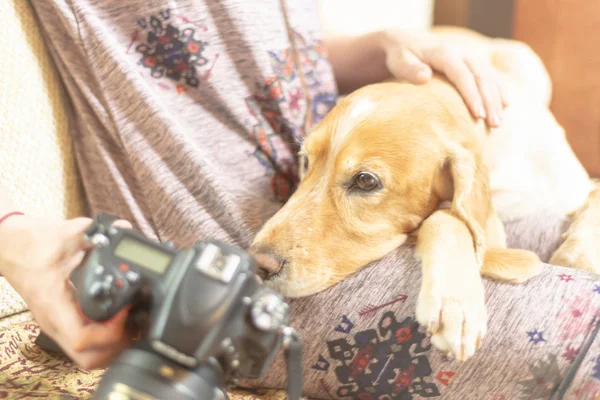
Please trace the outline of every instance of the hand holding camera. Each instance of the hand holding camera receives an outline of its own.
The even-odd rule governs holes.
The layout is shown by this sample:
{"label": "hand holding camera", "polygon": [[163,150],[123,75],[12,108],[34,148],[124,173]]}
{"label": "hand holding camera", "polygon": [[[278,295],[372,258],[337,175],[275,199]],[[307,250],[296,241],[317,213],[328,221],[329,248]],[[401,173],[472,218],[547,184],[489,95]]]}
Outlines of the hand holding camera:
{"label": "hand holding camera", "polygon": [[[118,314],[108,323],[87,322],[80,312],[72,285],[68,281],[69,276],[80,264],[91,245],[84,240],[84,232],[92,222],[92,218],[79,218],[67,220],[24,215],[6,219],[0,225],[0,273],[26,302],[41,329],[54,339],[69,357],[82,367],[89,369],[100,368],[109,365],[122,350],[130,345],[129,337],[124,333],[124,327],[127,316],[126,310]],[[122,228],[131,228],[130,223],[123,221],[118,221],[114,224]]]}
{"label": "hand holding camera", "polygon": [[[213,399],[226,398],[225,387],[240,379],[261,378],[275,358],[282,342],[286,351],[290,371],[288,395],[291,400],[301,396],[301,348],[299,336],[288,326],[289,312],[283,297],[262,285],[252,258],[240,249],[215,241],[199,242],[189,250],[181,251],[168,244],[151,241],[136,231],[113,226],[114,218],[100,213],[84,235],[93,247],[82,264],[71,276],[83,314],[92,321],[106,321],[130,306],[130,320],[144,335],[124,352],[104,376],[95,394],[95,398],[108,398],[113,395],[129,398],[186,399]],[[43,345],[45,338],[41,335],[37,343]]]}

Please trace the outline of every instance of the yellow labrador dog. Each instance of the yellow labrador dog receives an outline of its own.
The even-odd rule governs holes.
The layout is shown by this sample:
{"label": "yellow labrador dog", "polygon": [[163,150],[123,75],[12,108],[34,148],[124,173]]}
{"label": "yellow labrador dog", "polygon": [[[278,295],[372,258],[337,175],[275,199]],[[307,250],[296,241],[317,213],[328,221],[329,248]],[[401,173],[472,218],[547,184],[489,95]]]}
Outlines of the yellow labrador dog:
{"label": "yellow labrador dog", "polygon": [[551,263],[600,272],[600,253],[594,246],[600,235],[600,195],[568,144],[563,130],[549,110],[551,84],[546,70],[537,55],[524,44],[508,40],[490,39],[469,31],[450,29],[433,31],[441,37],[472,48],[491,60],[498,73],[509,82],[512,100],[498,129],[489,129],[484,122],[473,119],[462,98],[453,85],[438,75],[425,85],[387,82],[361,88],[342,100],[306,138],[301,153],[302,180],[297,190],[281,210],[268,221],[256,237],[252,248],[265,271],[266,284],[291,297],[308,296],[332,286],[368,264],[379,259],[409,239],[416,241],[416,254],[422,262],[422,280],[416,313],[418,321],[430,330],[433,345],[463,361],[474,353],[486,331],[486,313],[481,275],[515,283],[523,282],[541,272],[541,262],[535,254],[524,250],[507,249],[503,222],[545,210],[573,217],[573,221],[564,241],[552,258]]}

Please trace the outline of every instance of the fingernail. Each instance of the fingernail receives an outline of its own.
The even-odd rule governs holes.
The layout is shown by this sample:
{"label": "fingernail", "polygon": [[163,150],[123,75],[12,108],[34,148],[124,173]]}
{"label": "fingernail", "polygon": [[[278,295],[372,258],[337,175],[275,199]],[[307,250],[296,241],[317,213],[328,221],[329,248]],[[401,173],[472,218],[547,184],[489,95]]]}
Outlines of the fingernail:
{"label": "fingernail", "polygon": [[421,82],[427,81],[429,79],[430,75],[430,74],[428,70],[423,70],[419,72],[418,72],[416,76],[417,80]]}
{"label": "fingernail", "polygon": [[485,110],[482,105],[476,109],[476,111],[477,115],[481,118],[485,118],[486,116]]}
{"label": "fingernail", "polygon": [[502,100],[505,107],[510,105],[512,103],[512,99],[513,100],[511,95],[505,92],[502,96]]}

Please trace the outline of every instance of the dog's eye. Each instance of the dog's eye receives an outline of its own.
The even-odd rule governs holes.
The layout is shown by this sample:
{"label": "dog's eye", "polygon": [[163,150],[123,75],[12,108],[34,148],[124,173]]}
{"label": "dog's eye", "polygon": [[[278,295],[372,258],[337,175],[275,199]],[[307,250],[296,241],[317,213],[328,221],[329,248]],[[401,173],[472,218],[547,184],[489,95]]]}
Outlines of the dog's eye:
{"label": "dog's eye", "polygon": [[308,171],[309,163],[308,157],[307,156],[303,156],[302,159],[302,168],[305,173]]}
{"label": "dog's eye", "polygon": [[378,178],[374,175],[370,173],[366,172],[361,172],[354,176],[353,183],[351,186],[351,189],[357,189],[361,191],[372,191],[381,187],[381,184]]}
{"label": "dog's eye", "polygon": [[302,178],[305,176],[308,171],[309,163],[308,157],[304,154],[300,154],[299,158],[300,176]]}

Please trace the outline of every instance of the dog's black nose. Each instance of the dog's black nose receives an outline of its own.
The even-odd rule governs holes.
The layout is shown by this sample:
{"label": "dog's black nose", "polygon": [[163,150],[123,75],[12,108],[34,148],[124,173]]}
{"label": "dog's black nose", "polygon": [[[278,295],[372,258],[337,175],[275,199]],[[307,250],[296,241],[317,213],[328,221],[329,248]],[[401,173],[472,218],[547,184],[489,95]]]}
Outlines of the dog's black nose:
{"label": "dog's black nose", "polygon": [[261,248],[250,248],[249,253],[256,261],[258,265],[259,269],[258,274],[263,280],[267,280],[280,273],[286,263],[286,260],[278,256],[273,252],[269,250]]}

